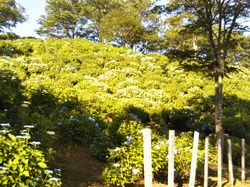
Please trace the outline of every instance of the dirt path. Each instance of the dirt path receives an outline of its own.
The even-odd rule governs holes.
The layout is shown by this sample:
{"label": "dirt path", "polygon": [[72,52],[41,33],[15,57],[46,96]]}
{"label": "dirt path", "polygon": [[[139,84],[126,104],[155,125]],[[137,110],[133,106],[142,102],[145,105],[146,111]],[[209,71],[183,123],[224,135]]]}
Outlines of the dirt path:
{"label": "dirt path", "polygon": [[57,142],[55,147],[56,153],[52,162],[51,165],[59,168],[62,170],[62,174],[61,178],[63,183],[62,187],[84,187],[93,186],[97,187],[100,186],[104,186],[103,184],[104,180],[102,176],[102,169],[105,163],[100,162],[93,157],[89,148],[87,145],[75,145],[70,148],[66,144],[61,142]]}

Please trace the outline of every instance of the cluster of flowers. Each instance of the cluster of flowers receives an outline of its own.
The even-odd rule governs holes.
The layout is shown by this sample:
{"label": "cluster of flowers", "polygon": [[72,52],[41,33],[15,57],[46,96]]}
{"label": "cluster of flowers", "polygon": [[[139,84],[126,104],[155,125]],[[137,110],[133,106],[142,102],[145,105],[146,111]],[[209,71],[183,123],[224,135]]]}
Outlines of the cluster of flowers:
{"label": "cluster of flowers", "polygon": [[[29,135],[30,137],[29,130],[35,128],[35,126],[31,125],[24,125],[24,129],[26,130],[20,131],[20,135],[17,135],[16,138],[21,139],[28,139]],[[8,123],[0,123],[0,127],[5,128],[2,130],[0,130],[0,133],[5,134],[9,132],[10,131],[5,129],[8,128],[9,128],[12,126]],[[45,172],[45,173],[50,174],[56,173],[57,175],[61,173],[61,169],[57,168],[55,168],[54,171],[46,169]],[[52,177],[48,180],[54,182],[60,182],[61,180],[61,179],[56,177]],[[33,141],[32,143],[31,141],[31,145],[35,145],[36,146],[41,145],[41,142],[37,141]],[[0,166],[0,170],[5,171],[9,171],[10,169],[6,167],[2,166]],[[34,181],[38,181],[41,179],[37,178],[33,178]]]}
{"label": "cluster of flowers", "polygon": [[[95,119],[90,116],[86,118],[88,119],[88,121],[92,123],[94,123],[94,127],[97,128],[99,128],[99,124],[95,121]],[[79,119],[77,117],[71,116],[70,115],[69,123],[79,121]],[[66,110],[66,106],[62,106],[60,110],[59,109],[59,113],[65,112]],[[57,124],[57,126],[62,126],[63,124],[63,122],[62,121],[58,121]],[[83,118],[87,116],[84,114],[81,115],[82,119]],[[100,135],[102,136],[105,134],[102,132],[100,132]]]}
{"label": "cluster of flowers", "polygon": [[[130,166],[129,165],[128,169],[131,170],[134,175],[136,175],[140,173],[140,170],[134,167]],[[130,143],[135,139],[131,136],[127,136],[126,138],[126,142],[125,140],[124,144],[129,144]],[[121,148],[117,147],[114,149],[114,154],[115,154],[121,150]],[[117,168],[121,166],[120,165],[119,163],[114,163],[113,166]]]}

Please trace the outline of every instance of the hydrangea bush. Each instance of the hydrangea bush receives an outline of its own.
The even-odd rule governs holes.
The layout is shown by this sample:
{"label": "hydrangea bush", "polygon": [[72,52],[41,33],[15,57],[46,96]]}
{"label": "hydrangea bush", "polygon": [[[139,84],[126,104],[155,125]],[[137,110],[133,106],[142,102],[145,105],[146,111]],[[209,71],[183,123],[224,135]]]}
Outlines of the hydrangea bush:
{"label": "hydrangea bush", "polygon": [[0,182],[1,186],[17,186],[21,187],[28,186],[39,186],[43,187],[45,186],[49,187],[54,186],[61,186],[61,181],[60,177],[61,173],[60,169],[56,169],[55,171],[49,170],[47,165],[47,161],[43,152],[39,148],[41,142],[35,141],[30,141],[31,134],[29,130],[35,127],[32,125],[26,125],[22,131],[17,135],[13,135],[11,132],[11,128],[10,124],[6,123],[1,123],[0,138]]}
{"label": "hydrangea bush", "polygon": [[[0,64],[0,121],[9,121],[14,127],[14,131],[18,133],[23,124],[33,124],[36,128],[32,130],[31,142],[39,140],[42,145],[37,145],[47,157],[46,152],[56,138],[65,138],[70,143],[78,142],[90,144],[94,156],[103,160],[108,159],[110,165],[105,169],[104,173],[107,183],[111,185],[116,184],[122,185],[140,180],[143,175],[141,162],[142,148],[138,146],[142,144],[140,129],[150,127],[153,133],[153,167],[155,176],[164,171],[167,164],[166,152],[167,148],[165,141],[167,129],[173,129],[178,132],[189,131],[199,131],[201,139],[214,131],[214,87],[213,78],[209,76],[209,72],[205,72],[199,69],[192,70],[184,67],[190,67],[197,62],[185,62],[171,61],[165,56],[157,54],[150,54],[144,55],[125,48],[117,48],[113,46],[94,43],[81,39],[48,39],[42,40],[38,39],[0,40],[1,51]],[[249,96],[250,84],[249,78],[250,73],[248,69],[240,66],[234,68],[240,71],[228,72],[227,76],[231,79],[226,79],[224,84],[223,121],[225,132],[232,136],[246,139],[246,144],[250,143],[249,127],[250,121],[249,114],[250,106]],[[183,166],[188,166],[190,161],[190,151],[182,150],[181,146],[188,147],[192,144],[186,137],[192,137],[188,134],[184,134],[180,139],[181,145],[175,144],[178,151],[176,155],[176,179],[184,180],[187,176],[188,169]],[[240,157],[238,153],[233,159],[235,163],[239,163]],[[239,152],[239,146],[234,146],[235,152]],[[123,169],[126,175],[120,174]],[[121,155],[127,155],[126,159]]]}
{"label": "hydrangea bush", "polygon": [[[144,176],[143,172],[143,136],[140,130],[143,128],[142,124],[133,121],[129,123],[123,123],[120,128],[119,131],[127,136],[124,141],[120,146],[113,149],[109,149],[108,166],[104,169],[103,174],[105,178],[107,185],[124,186],[131,183],[133,184],[141,182]],[[175,180],[179,182],[186,182],[189,178],[190,171],[191,167],[192,153],[193,141],[193,135],[190,131],[185,133],[181,133],[180,136],[175,137]],[[168,141],[166,136],[161,136],[152,130],[152,143],[151,147],[152,161],[152,168],[153,176],[157,176],[161,173],[167,173],[168,161]],[[197,176],[202,178],[204,165],[204,141],[200,141],[199,146],[197,162]],[[214,147],[210,146],[210,151],[209,155],[210,159],[210,163],[216,163],[216,152]],[[163,177],[167,179],[167,175]]]}

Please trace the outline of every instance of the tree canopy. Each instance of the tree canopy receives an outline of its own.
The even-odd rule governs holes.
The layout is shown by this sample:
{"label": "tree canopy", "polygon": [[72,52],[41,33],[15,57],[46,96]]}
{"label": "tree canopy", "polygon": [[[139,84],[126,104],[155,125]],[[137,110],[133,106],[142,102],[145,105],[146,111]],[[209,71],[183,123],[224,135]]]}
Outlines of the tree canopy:
{"label": "tree canopy", "polygon": [[24,15],[25,11],[24,7],[23,7],[14,0],[0,0],[0,32],[4,32],[4,29],[11,29],[11,28],[16,26],[18,22],[19,23],[22,23],[26,21],[26,16]]}
{"label": "tree canopy", "polygon": [[[146,44],[149,40],[149,34],[157,37],[156,33],[159,15],[155,12],[151,11],[154,2],[150,0],[130,0],[126,1],[118,0],[76,0],[73,1],[69,0],[47,0],[46,3],[45,14],[41,16],[38,22],[41,26],[37,31],[38,34],[47,36],[60,38],[67,37],[71,38],[80,37],[89,39],[93,41],[108,42],[112,42],[118,45],[133,47],[135,44],[142,43]],[[148,37],[145,42],[145,37]]]}
{"label": "tree canopy", "polygon": [[132,48],[136,45],[142,45],[143,41],[144,43],[148,34],[157,38],[157,34],[158,21],[159,15],[150,11],[153,5],[150,0],[144,1],[133,1],[131,0],[121,3],[120,7],[106,14],[100,21],[100,33],[101,37],[108,41],[111,41],[123,46],[128,46]]}
{"label": "tree canopy", "polygon": [[87,20],[83,15],[84,10],[82,9],[84,8],[81,0],[46,0],[45,15],[41,15],[41,17],[38,21],[38,22],[41,26],[37,31],[37,33],[41,35],[45,35],[51,37],[58,37],[60,38],[65,37],[72,38],[79,37],[81,34],[83,30],[84,26],[87,22]]}

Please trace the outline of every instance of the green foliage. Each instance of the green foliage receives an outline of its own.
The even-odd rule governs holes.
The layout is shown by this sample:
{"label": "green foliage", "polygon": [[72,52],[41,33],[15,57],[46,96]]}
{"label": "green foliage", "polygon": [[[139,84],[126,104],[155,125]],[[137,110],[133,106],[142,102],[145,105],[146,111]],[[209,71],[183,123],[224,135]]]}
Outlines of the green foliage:
{"label": "green foliage", "polygon": [[[192,159],[193,136],[193,132],[185,132],[187,133],[182,133],[176,138],[175,142],[175,146],[179,153],[175,155],[175,160],[176,176],[176,180],[179,182],[187,182],[190,176],[191,163]],[[199,140],[197,159],[197,161],[196,174],[197,178],[203,178],[204,162],[205,149],[204,148],[205,143],[204,140]],[[213,164],[217,163],[217,154],[216,150],[214,146],[210,144],[209,151],[209,158],[210,164]]]}
{"label": "green foliage", "polygon": [[[104,169],[103,174],[108,185],[123,186],[130,183],[139,183],[143,176],[143,139],[141,131],[142,127],[140,123],[131,122],[129,123],[125,123],[120,127],[119,131],[127,135],[125,141],[118,147],[109,150],[109,165]],[[186,133],[183,133],[175,139],[175,175],[176,181],[181,182],[185,182],[189,179],[191,164],[193,140],[191,131]],[[160,136],[153,132],[152,133],[152,167],[153,175],[156,176],[162,171],[165,170],[167,171],[168,161],[167,157],[168,153],[168,144],[164,136]],[[197,162],[197,173],[198,177],[202,177],[203,173],[204,164],[204,141],[200,141]],[[211,146],[209,155],[211,163],[216,162],[216,153],[215,149]]]}
{"label": "green foliage", "polygon": [[21,37],[16,34],[12,32],[6,32],[5,34],[1,34],[0,37],[1,40],[9,40],[18,39]]}
{"label": "green foliage", "polygon": [[[53,171],[47,170],[45,169],[48,167],[43,152],[39,148],[40,142],[33,141],[32,143],[30,140],[30,128],[33,128],[33,126],[27,126],[21,133],[21,135],[16,135],[11,134],[8,128],[11,125],[7,124],[1,124],[3,130],[1,130],[0,139],[0,184],[4,186],[61,186],[60,178],[56,178],[52,176]],[[56,176],[60,176],[60,172],[56,172]]]}
{"label": "green foliage", "polygon": [[49,114],[50,114],[55,111],[57,104],[57,98],[54,97],[50,92],[50,91],[43,87],[41,87],[36,90],[32,90],[31,95],[29,108],[31,113],[35,113],[36,112],[40,114],[40,115],[49,116]]}
{"label": "green foliage", "polygon": [[144,29],[139,20],[137,20],[134,16],[130,15],[129,16],[126,12],[119,10],[115,10],[106,15],[100,24],[101,30],[100,34],[102,38],[105,38],[108,42],[113,41],[117,42],[120,46],[128,46],[132,48],[137,43],[142,40],[141,38],[143,35]]}
{"label": "green foliage", "polygon": [[[227,163],[228,163],[228,146],[227,139],[230,139],[231,141],[232,159],[233,165],[239,166],[241,165],[242,151],[242,145],[241,139],[235,136],[225,136],[224,149],[224,156],[223,154],[224,162]],[[245,146],[245,163],[248,163],[250,161],[249,150],[249,146],[247,143]]]}
{"label": "green foliage", "polygon": [[[100,128],[99,124],[95,119],[90,116],[86,116],[85,114],[81,114],[75,110],[74,110],[67,112],[68,111],[63,112],[62,109],[59,111],[60,113],[57,117],[58,121],[56,125],[61,126],[60,129],[63,136],[71,142],[77,141],[86,143],[87,142],[91,142],[94,138],[100,134]],[[65,107],[64,105],[62,108]]]}
{"label": "green foliage", "polygon": [[24,15],[25,11],[25,9],[14,0],[1,0],[0,3],[0,10],[1,14],[0,23],[0,32],[4,32],[4,29],[10,29],[11,27],[15,27],[18,23],[22,23],[26,21],[26,19]]}
{"label": "green foliage", "polygon": [[38,21],[38,23],[42,26],[36,31],[40,35],[45,35],[45,36],[62,38],[64,37],[73,38],[81,36],[84,26],[87,22],[87,20],[83,15],[83,6],[84,8],[82,1],[78,1],[58,0],[47,0],[46,3],[45,12],[46,14],[41,16],[41,17]]}
{"label": "green foliage", "polygon": [[[47,159],[50,155],[51,149],[55,138],[66,139],[70,146],[76,143],[84,143],[89,145],[95,157],[102,160],[108,160],[108,165],[104,172],[108,184],[124,185],[128,183],[136,183],[143,177],[142,158],[142,135],[139,131],[144,128],[150,128],[153,133],[152,145],[154,174],[156,180],[166,168],[167,160],[166,156],[167,152],[166,135],[169,129],[176,130],[177,133],[185,131],[199,131],[201,139],[215,130],[214,117],[214,85],[209,73],[190,71],[190,66],[197,65],[197,61],[170,61],[167,57],[156,54],[144,55],[122,47],[118,48],[113,46],[94,43],[81,39],[49,39],[44,40],[22,39],[0,41],[2,46],[7,46],[5,50],[1,50],[0,66],[1,70],[0,85],[0,102],[5,104],[1,106],[0,117],[2,122],[11,122],[14,128],[12,132],[18,132],[24,124],[33,124],[36,128],[31,131],[32,136],[30,141],[41,140],[40,148]],[[226,73],[230,79],[225,78],[224,93],[224,124],[225,132],[233,136],[246,139],[246,143],[250,144],[250,136],[248,135],[250,120],[248,116],[249,106],[249,69],[240,66],[236,68],[238,71]],[[182,150],[183,146],[191,149],[192,143],[192,134],[185,133],[176,138],[176,148],[178,152],[176,156],[176,180],[185,181],[190,162],[190,152]],[[202,156],[203,141],[200,146],[199,160]],[[239,163],[239,156],[235,155],[234,162]],[[130,143],[124,143],[130,137],[134,138]],[[216,159],[212,151],[211,159]],[[202,168],[200,161],[197,168]],[[4,105],[8,106],[8,112],[5,109]],[[20,123],[15,122],[17,116]]]}
{"label": "green foliage", "polygon": [[[214,127],[213,113],[214,103],[212,79],[202,72],[198,72],[186,71],[186,66],[177,62],[171,62],[165,57],[153,54],[149,55],[142,55],[124,48],[117,48],[107,45],[94,44],[86,41],[77,39],[73,40],[63,39],[65,40],[48,39],[44,42],[41,40],[24,39],[13,41],[4,41],[13,49],[13,53],[20,49],[26,56],[10,59],[7,58],[1,59],[1,66],[10,69],[17,74],[25,89],[24,92],[20,88],[16,89],[19,94],[23,92],[29,103],[29,107],[24,109],[25,111],[31,113],[25,116],[30,117],[30,114],[36,112],[53,122],[49,124],[56,124],[56,110],[66,103],[72,106],[80,107],[84,106],[84,111],[90,114],[95,114],[103,123],[108,133],[115,134],[111,133],[112,129],[117,129],[124,119],[130,116],[129,113],[136,115],[143,123],[152,125],[151,128],[159,129],[192,130],[198,130],[203,133],[202,128],[203,124],[207,124],[209,127],[205,133],[209,134]],[[244,128],[248,129],[247,106],[247,91],[248,87],[247,70],[240,67],[240,78],[238,72],[227,74],[232,78],[225,81],[225,100],[224,104],[225,110],[225,126],[226,132],[235,135],[239,134],[247,138],[247,134],[243,135],[239,128],[232,129],[230,122],[232,120],[239,122],[239,117],[243,116],[241,124]],[[8,91],[10,85],[6,84],[6,95],[2,97],[3,101],[10,96]],[[107,116],[112,116],[113,120],[111,124],[107,123]],[[232,91],[233,89],[236,96],[231,98]],[[129,109],[130,105],[137,109]],[[70,116],[72,114],[67,114],[67,121]],[[192,62],[185,61],[186,64],[191,64]],[[2,116],[6,116],[6,113],[2,112]],[[238,97],[243,101],[238,100],[235,102]],[[56,128],[56,125],[51,128]]]}
{"label": "green foliage", "polygon": [[21,81],[19,78],[17,73],[8,69],[4,67],[0,66],[1,67],[0,72],[0,86],[1,90],[0,95],[0,111],[2,118],[0,118],[0,120],[7,122],[8,121],[14,123],[18,122],[19,118],[19,115],[16,115],[19,113],[23,98],[22,93],[22,88]]}

